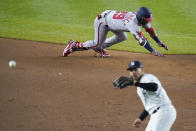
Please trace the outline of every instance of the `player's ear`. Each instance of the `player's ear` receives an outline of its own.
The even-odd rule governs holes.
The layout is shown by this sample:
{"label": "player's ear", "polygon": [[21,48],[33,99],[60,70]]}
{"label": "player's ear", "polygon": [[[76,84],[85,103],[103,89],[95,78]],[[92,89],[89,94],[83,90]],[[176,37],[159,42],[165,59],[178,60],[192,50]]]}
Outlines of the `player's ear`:
{"label": "player's ear", "polygon": [[140,73],[144,72],[143,71],[142,68],[137,68],[137,70],[136,71]]}

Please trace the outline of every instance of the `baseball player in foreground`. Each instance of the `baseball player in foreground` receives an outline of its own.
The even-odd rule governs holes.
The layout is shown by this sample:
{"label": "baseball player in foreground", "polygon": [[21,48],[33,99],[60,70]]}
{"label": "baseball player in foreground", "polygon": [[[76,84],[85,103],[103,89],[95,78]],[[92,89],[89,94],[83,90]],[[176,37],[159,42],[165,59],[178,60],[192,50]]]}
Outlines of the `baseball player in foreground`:
{"label": "baseball player in foreground", "polygon": [[127,87],[128,85],[132,85],[136,86],[138,95],[141,99],[142,102],[144,106],[144,110],[143,111],[138,118],[137,117],[133,123],[133,126],[138,127],[141,125],[143,120],[150,114],[150,119],[148,124],[146,128],[146,131],[169,131],[176,118],[176,112],[175,108],[172,104],[166,92],[158,79],[155,75],[144,73],[142,63],[139,61],[131,61],[128,66],[128,70],[130,71],[130,78],[123,76],[117,78],[113,83],[115,88],[119,88],[121,89]]}
{"label": "baseball player in foreground", "polygon": [[[109,55],[110,54],[106,53],[106,48],[118,43],[119,43],[127,39],[127,35],[126,32],[131,32],[136,40],[138,41],[140,46],[142,46],[151,53],[156,56],[165,56],[154,50],[151,46],[149,42],[144,36],[141,31],[140,26],[142,27],[148,32],[152,39],[154,39],[158,45],[158,46],[162,47],[166,50],[168,50],[168,47],[159,40],[159,38],[150,23],[151,22],[153,21],[152,14],[152,13],[149,9],[145,7],[142,7],[137,10],[137,12],[123,12],[112,10],[107,10],[97,16],[94,22],[95,39],[94,40],[90,40],[83,43],[81,42],[70,40],[67,45],[63,52],[63,56],[66,56],[75,51],[78,51],[92,49],[97,52],[101,54],[102,57],[108,57]],[[107,39],[107,35],[108,31],[112,31],[115,35]]]}

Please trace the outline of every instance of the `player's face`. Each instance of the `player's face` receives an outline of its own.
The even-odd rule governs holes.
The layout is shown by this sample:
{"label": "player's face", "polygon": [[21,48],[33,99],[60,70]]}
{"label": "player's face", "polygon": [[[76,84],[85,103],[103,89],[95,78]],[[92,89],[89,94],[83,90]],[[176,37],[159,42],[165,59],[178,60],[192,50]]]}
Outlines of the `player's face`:
{"label": "player's face", "polygon": [[139,68],[135,69],[131,71],[130,72],[130,76],[134,78],[136,80],[138,80],[143,73],[142,68]]}

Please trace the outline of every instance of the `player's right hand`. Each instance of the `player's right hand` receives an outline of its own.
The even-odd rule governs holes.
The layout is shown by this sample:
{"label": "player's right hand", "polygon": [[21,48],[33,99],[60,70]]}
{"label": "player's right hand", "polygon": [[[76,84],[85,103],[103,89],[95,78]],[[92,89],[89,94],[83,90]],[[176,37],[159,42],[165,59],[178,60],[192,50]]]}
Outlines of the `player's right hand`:
{"label": "player's right hand", "polygon": [[138,117],[135,121],[134,119],[133,126],[139,128],[142,123],[142,122]]}

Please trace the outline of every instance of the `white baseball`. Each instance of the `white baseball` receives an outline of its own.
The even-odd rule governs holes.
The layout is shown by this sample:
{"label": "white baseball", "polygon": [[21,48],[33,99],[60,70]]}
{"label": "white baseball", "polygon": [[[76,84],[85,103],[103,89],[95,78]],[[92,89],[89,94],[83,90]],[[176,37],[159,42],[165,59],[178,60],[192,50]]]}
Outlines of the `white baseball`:
{"label": "white baseball", "polygon": [[14,60],[10,60],[12,61],[9,61],[9,67],[12,68],[16,67],[16,62]]}

